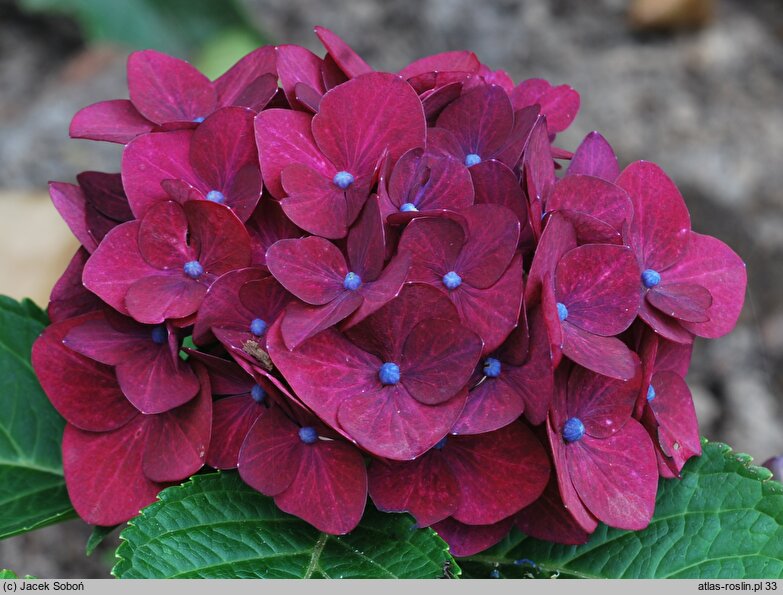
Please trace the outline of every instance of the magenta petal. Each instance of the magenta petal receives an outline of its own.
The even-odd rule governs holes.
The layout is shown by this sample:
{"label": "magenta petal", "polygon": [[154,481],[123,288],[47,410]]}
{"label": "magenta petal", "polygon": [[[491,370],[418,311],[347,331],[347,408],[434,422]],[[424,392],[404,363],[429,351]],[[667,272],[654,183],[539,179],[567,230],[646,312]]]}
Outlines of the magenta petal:
{"label": "magenta petal", "polygon": [[467,390],[461,391],[448,401],[434,405],[423,404],[413,398],[400,384],[382,387],[377,380],[380,363],[372,370],[376,383],[376,389],[355,389],[345,396],[339,406],[337,420],[340,426],[363,448],[376,456],[396,460],[412,460],[431,448],[448,433],[462,410],[467,396]]}
{"label": "magenta petal", "polygon": [[[217,95],[217,101],[219,106],[231,106],[244,105],[237,102],[246,90],[260,77],[271,74],[275,79],[277,56],[274,46],[269,45],[260,47],[243,57],[227,71],[213,82]],[[201,116],[206,117],[207,113]]]}
{"label": "magenta petal", "polygon": [[605,337],[592,334],[566,322],[563,324],[564,338],[562,352],[569,358],[580,365],[599,374],[622,380],[629,380],[635,376],[640,364],[637,356],[621,341],[614,337]]}
{"label": "magenta petal", "polygon": [[548,220],[541,237],[532,262],[527,281],[525,300],[528,305],[536,303],[541,297],[541,288],[543,280],[546,275],[554,275],[555,269],[558,263],[566,253],[577,247],[576,234],[574,227],[564,216],[555,212]]}
{"label": "magenta petal", "polygon": [[[577,493],[570,475],[567,457],[567,446],[559,431],[555,431],[553,427],[554,421],[551,412],[547,422],[547,435],[552,451],[554,469],[556,473],[559,493],[564,504],[572,516],[574,523],[588,534],[593,532],[597,527],[598,523],[594,515],[587,509]],[[565,407],[557,397],[558,393],[564,398],[565,386],[561,391],[556,392],[555,405]]]}
{"label": "magenta petal", "polygon": [[[218,190],[226,195],[226,204],[233,207],[232,197],[228,191],[243,168],[257,165],[257,153],[253,128],[254,112],[244,108],[232,107],[220,109],[204,120],[193,134],[190,152],[190,159],[194,170],[210,190]],[[256,204],[246,205],[243,213],[239,214],[240,218],[247,219]],[[260,197],[261,188],[259,180],[256,198]]]}
{"label": "magenta petal", "polygon": [[524,533],[533,538],[569,545],[580,545],[588,542],[589,534],[573,518],[561,499],[556,478],[553,473],[549,483],[540,498],[519,512],[515,518],[515,525]]}
{"label": "magenta petal", "polygon": [[84,266],[83,285],[120,313],[129,314],[125,302],[125,297],[130,287],[140,278],[161,273],[157,269],[151,266],[142,258],[137,241],[140,225],[139,220],[122,224],[110,231]]}
{"label": "magenta petal", "polygon": [[321,74],[322,59],[305,48],[295,45],[280,45],[276,47],[277,57],[277,68],[281,84],[290,105],[295,108],[301,107],[296,94],[296,86],[301,83],[306,85],[318,93],[323,94],[324,90]]}
{"label": "magenta petal", "polygon": [[484,343],[483,354],[491,353],[501,345],[517,325],[523,297],[523,264],[521,254],[518,253],[498,281],[488,289],[477,289],[465,283],[455,290],[449,293],[450,298],[456,307],[464,324],[479,335]]}
{"label": "magenta petal", "polygon": [[362,303],[362,297],[357,293],[344,290],[341,294],[330,302],[321,306],[314,306],[295,302],[288,306],[281,327],[286,346],[290,349],[296,349],[300,344],[324,330],[337,324],[349,316],[359,308]]}
{"label": "magenta petal", "polygon": [[443,275],[454,270],[465,239],[465,232],[460,224],[455,221],[444,218],[423,218],[412,221],[406,228],[401,237],[398,248],[399,253],[409,252],[411,256],[412,264],[408,282],[429,283],[437,286],[441,284]]}
{"label": "magenta petal", "polygon": [[267,409],[255,402],[249,395],[245,395],[228,397],[215,401],[213,405],[213,418],[212,437],[206,459],[208,465],[217,469],[232,469],[237,467],[240,449],[253,424]]}
{"label": "magenta petal", "polygon": [[129,315],[138,321],[147,324],[158,324],[167,319],[183,318],[196,312],[201,303],[206,292],[206,287],[196,281],[189,279],[181,272],[173,272],[169,274],[160,274],[139,279],[128,288],[125,301]]}
{"label": "magenta petal", "polygon": [[701,323],[709,321],[708,310],[712,302],[712,296],[707,289],[699,285],[684,283],[673,283],[667,282],[652,288],[646,295],[648,302],[662,312],[682,322]]}
{"label": "magenta petal", "polygon": [[129,100],[119,99],[99,102],[86,107],[77,112],[70,124],[69,135],[73,138],[78,138],[111,142],[126,144],[138,136],[153,130],[154,124],[142,116]]}
{"label": "magenta petal", "polygon": [[344,442],[319,440],[314,445],[303,445],[299,472],[289,488],[275,497],[275,502],[280,509],[303,519],[319,530],[334,535],[346,534],[357,526],[364,512],[367,498],[367,477],[364,461],[359,451]]}
{"label": "magenta petal", "polygon": [[643,300],[639,311],[639,317],[664,338],[682,344],[688,344],[692,343],[694,337],[692,333],[684,328],[678,321],[671,318],[660,312],[648,304],[646,300]]}
{"label": "magenta petal", "polygon": [[600,133],[593,131],[588,134],[577,149],[569,165],[567,175],[581,174],[596,177],[613,183],[620,174],[617,158],[611,146]]}
{"label": "magenta petal", "polygon": [[347,242],[347,253],[351,268],[362,280],[373,281],[378,278],[383,268],[385,253],[385,237],[384,226],[377,197],[373,196],[366,203],[361,214],[349,232]]}
{"label": "magenta petal", "polygon": [[546,120],[542,115],[536,122],[532,129],[524,155],[523,164],[524,178],[526,183],[529,201],[545,206],[554,188],[556,180],[553,161],[551,155],[551,145],[548,134]]}
{"label": "magenta petal", "polygon": [[201,390],[197,397],[181,407],[148,418],[149,428],[142,463],[144,474],[154,481],[178,481],[186,478],[195,473],[203,466],[206,453],[210,443],[212,419],[212,402],[208,379],[204,369],[199,367],[198,372]]}
{"label": "magenta petal", "polygon": [[334,244],[322,238],[312,236],[306,238],[281,240],[272,245],[267,252],[267,265],[274,276],[286,289],[307,303],[313,305],[323,305],[333,300],[345,291],[343,283],[348,270],[344,256]]}
{"label": "magenta petal", "polygon": [[151,481],[142,473],[142,455],[145,443],[146,427],[142,415],[120,428],[111,432],[94,433],[80,430],[67,424],[63,437],[63,468],[70,500],[80,517],[90,524],[110,526],[122,523],[137,515],[142,508],[154,502],[157,494],[165,486]]}
{"label": "magenta petal", "polygon": [[617,184],[627,192],[632,200],[634,215],[628,238],[643,267],[661,271],[681,259],[687,248],[691,231],[690,215],[681,194],[673,182],[657,164],[638,160],[625,168],[617,180]]}
{"label": "magenta petal", "polygon": [[300,112],[281,109],[269,109],[258,114],[255,119],[255,133],[263,179],[268,190],[276,198],[280,199],[286,195],[281,182],[281,174],[284,169],[292,164],[304,164],[322,173],[329,172],[333,175],[335,170],[324,158],[315,142],[311,130],[312,115]]}
{"label": "magenta petal", "polygon": [[278,78],[276,74],[269,73],[258,77],[245,88],[231,103],[235,107],[247,108],[254,113],[260,112],[278,96],[279,88],[277,82]]}
{"label": "magenta petal", "polygon": [[294,224],[311,233],[331,239],[345,238],[349,221],[349,209],[346,194],[333,183],[332,179],[305,165],[295,164],[283,169],[282,182],[288,196],[281,201],[284,212]]}
{"label": "magenta petal", "polygon": [[[636,420],[630,419],[619,432],[608,438],[598,439],[587,436],[565,448],[569,474],[576,490],[587,508],[600,520],[610,526],[628,530],[641,530],[648,526],[653,514],[658,483],[658,473],[655,453],[646,431]],[[595,481],[595,477],[602,477],[600,482]]]}
{"label": "magenta petal", "polygon": [[475,189],[475,204],[495,204],[503,206],[513,211],[520,223],[520,229],[524,228],[528,221],[528,213],[526,201],[517,177],[507,166],[497,160],[486,160],[468,169]]}
{"label": "magenta petal", "polygon": [[102,303],[97,296],[86,289],[82,282],[82,276],[85,265],[90,255],[83,247],[77,250],[62,275],[55,284],[50,295],[50,299],[47,309],[48,316],[53,323],[58,322],[100,309],[102,307]]}
{"label": "magenta petal", "polygon": [[683,258],[673,266],[661,273],[665,282],[697,284],[707,289],[712,297],[712,303],[707,312],[710,321],[702,322],[683,322],[682,325],[689,331],[701,337],[710,338],[717,338],[731,331],[734,327],[741,311],[747,284],[747,274],[744,262],[727,245],[713,237],[691,232]]}
{"label": "magenta petal", "polygon": [[32,364],[41,385],[53,405],[68,422],[83,430],[103,432],[118,429],[128,422],[139,413],[122,394],[113,371],[110,367],[94,361],[66,347],[62,342],[71,330],[83,324],[101,318],[102,314],[94,313],[53,324],[46,329],[33,345],[32,354]]}
{"label": "magenta petal", "polygon": [[441,453],[433,450],[410,462],[385,462],[379,459],[374,459],[368,470],[369,493],[377,509],[386,512],[409,512],[416,520],[419,527],[427,527],[450,516],[457,508],[459,503],[459,483]]}
{"label": "magenta petal", "polygon": [[412,329],[405,342],[400,363],[401,375],[401,383],[413,398],[424,404],[434,405],[446,402],[457,394],[467,383],[481,355],[483,344],[479,336],[460,325],[451,321],[438,319],[424,319]]}
{"label": "magenta petal", "polygon": [[522,394],[512,385],[503,378],[493,379],[488,378],[470,391],[465,407],[451,431],[458,435],[465,435],[482,434],[504,427],[519,418],[525,408],[525,401]]}
{"label": "magenta petal", "polygon": [[329,91],[322,99],[318,113],[312,120],[313,135],[319,147],[337,168],[347,171],[357,178],[371,175],[376,165],[387,150],[393,162],[409,149],[423,146],[425,141],[426,123],[421,103],[415,91],[399,76],[383,73],[369,73],[354,79]]}
{"label": "magenta petal", "polygon": [[264,195],[251,217],[245,224],[250,235],[253,258],[252,262],[254,266],[266,266],[266,253],[269,247],[280,239],[287,239],[300,237],[305,234],[287,218],[279,202],[271,199],[268,195]]}
{"label": "magenta petal", "polygon": [[671,459],[675,469],[678,473],[688,459],[701,454],[701,447],[698,423],[690,391],[684,380],[674,372],[663,371],[653,374],[652,384],[656,396],[647,404],[654,417],[653,427],[657,429],[657,436],[653,434],[663,454]]}
{"label": "magenta petal", "polygon": [[479,61],[474,52],[464,51],[452,51],[440,53],[429,56],[416,60],[398,72],[402,77],[408,79],[423,74],[434,72],[458,72],[473,73],[478,72],[480,65]]}
{"label": "magenta petal", "polygon": [[363,299],[362,303],[346,323],[345,328],[355,325],[376,311],[399,294],[407,278],[411,264],[409,254],[400,254],[393,259],[383,271],[380,277],[376,280],[363,285],[357,291]]}
{"label": "magenta petal", "polygon": [[513,523],[512,517],[491,525],[466,525],[450,517],[436,524],[431,527],[448,543],[451,554],[457,557],[471,556],[485,550],[501,541],[509,532]]}
{"label": "magenta petal", "polygon": [[595,438],[606,438],[613,435],[622,429],[631,416],[639,389],[640,376],[632,382],[615,380],[589,371],[580,367],[574,367],[571,372],[567,387],[568,394],[567,409],[568,417],[576,417],[583,422],[586,434]]}
{"label": "magenta petal", "polygon": [[556,133],[565,130],[575,118],[578,112],[580,104],[580,96],[576,91],[567,85],[562,85],[554,87],[547,81],[543,79],[529,79],[520,83],[511,93],[511,99],[515,110],[538,103],[541,107],[541,113],[547,117],[548,127],[551,132]]}
{"label": "magenta petal", "polygon": [[63,343],[70,349],[103,364],[115,366],[128,358],[134,358],[151,347],[156,350],[161,348],[152,341],[151,328],[136,324],[128,320],[122,320],[130,324],[118,325],[118,329],[111,325],[104,312],[99,315],[85,318],[81,323],[73,327],[63,339]]}
{"label": "magenta petal", "polygon": [[295,424],[285,417],[279,408],[273,407],[259,417],[250,429],[239,452],[238,465],[240,476],[250,486],[268,496],[276,496],[286,490],[294,480],[301,464],[301,451],[304,445],[299,439]]}
{"label": "magenta petal", "polygon": [[341,70],[350,78],[354,78],[366,73],[372,72],[372,68],[351,48],[337,35],[330,30],[320,26],[316,26],[314,30],[319,39],[329,54],[334,60]]}
{"label": "magenta petal", "polygon": [[466,152],[476,154],[483,160],[493,157],[503,149],[514,122],[514,113],[507,95],[502,88],[492,85],[483,85],[465,93],[458,99],[445,108],[438,118],[437,127],[449,130],[457,139],[460,145]]}
{"label": "magenta petal", "polygon": [[467,231],[467,240],[455,264],[455,269],[465,282],[476,288],[485,289],[493,285],[507,269],[516,251],[519,238],[520,228],[519,222],[509,209],[495,204],[479,204],[462,210],[460,214],[465,220]]}
{"label": "magenta petal", "polygon": [[492,524],[510,516],[537,499],[546,487],[550,472],[549,460],[545,450],[529,428],[521,423],[514,423],[494,432],[468,437],[449,437],[444,450],[448,455],[449,464],[458,480],[460,488],[460,502],[457,511],[452,515],[455,520],[472,525]]}
{"label": "magenta petal", "polygon": [[337,421],[337,408],[346,395],[357,394],[372,387],[379,387],[378,370],[382,362],[376,357],[357,347],[333,328],[314,336],[291,352],[283,342],[280,322],[276,322],[267,332],[267,350],[274,364],[280,371],[295,393],[314,413],[335,430],[341,431]]}
{"label": "magenta petal", "polygon": [[193,341],[198,345],[203,345],[212,340],[211,329],[227,322],[232,323],[240,323],[248,326],[257,313],[246,312],[244,308],[238,308],[237,300],[240,289],[244,284],[264,277],[268,274],[258,268],[245,268],[229,272],[217,279],[210,287],[199,310],[193,333]]}
{"label": "magenta petal", "polygon": [[198,247],[198,259],[208,273],[218,276],[230,271],[249,266],[252,258],[250,238],[243,224],[231,210],[219,204],[208,201],[190,201],[183,206],[188,221],[190,232],[190,244]]}
{"label": "magenta petal", "polygon": [[78,186],[72,184],[57,182],[49,182],[49,193],[52,201],[59,214],[65,221],[71,231],[88,252],[92,253],[97,246],[97,242],[88,231],[86,217],[86,200],[82,189]]}
{"label": "magenta petal", "polygon": [[136,217],[142,217],[149,207],[157,202],[169,200],[169,196],[161,185],[162,180],[179,179],[197,186],[197,177],[191,166],[189,154],[192,132],[187,130],[161,133],[153,133],[141,136],[133,140],[125,149],[122,160],[122,175],[123,183],[132,211]]}
{"label": "magenta petal", "polygon": [[135,357],[129,357],[124,361],[119,362],[116,367],[117,378],[123,392],[131,403],[144,414],[154,414],[171,410],[191,400],[198,393],[199,387],[198,379],[188,364],[179,357],[178,353],[172,354],[167,346],[155,349],[148,349]]}
{"label": "magenta petal", "polygon": [[348,336],[353,344],[370,353],[374,353],[393,359],[401,357],[405,340],[412,329],[423,320],[433,318],[458,322],[459,316],[454,306],[442,292],[428,285],[420,284],[411,284],[405,286],[398,297],[390,301],[365,320],[348,331]]}
{"label": "magenta petal", "polygon": [[627,329],[636,317],[641,301],[640,272],[634,253],[628,247],[592,244],[578,247],[566,253],[557,265],[555,276],[555,290],[557,301],[567,306],[567,322],[591,333],[606,336],[616,335]]}
{"label": "magenta petal", "polygon": [[145,50],[132,53],[128,60],[128,87],[131,100],[136,108],[147,118],[158,124],[183,121],[188,122],[200,117],[206,117],[214,110],[216,102],[216,93],[210,81],[191,65],[186,62],[153,50]]}
{"label": "magenta petal", "polygon": [[172,201],[166,201],[151,205],[141,222],[138,235],[138,243],[141,254],[145,261],[157,269],[175,269],[180,268],[187,262],[192,259],[192,252],[187,243],[188,237],[188,224],[184,211],[180,205]]}
{"label": "magenta petal", "polygon": [[584,175],[569,175],[557,183],[554,190],[547,203],[547,211],[562,210],[575,211],[589,215],[606,223],[619,233],[623,232],[625,224],[629,222],[634,214],[630,199],[625,191],[618,186],[598,178]]}

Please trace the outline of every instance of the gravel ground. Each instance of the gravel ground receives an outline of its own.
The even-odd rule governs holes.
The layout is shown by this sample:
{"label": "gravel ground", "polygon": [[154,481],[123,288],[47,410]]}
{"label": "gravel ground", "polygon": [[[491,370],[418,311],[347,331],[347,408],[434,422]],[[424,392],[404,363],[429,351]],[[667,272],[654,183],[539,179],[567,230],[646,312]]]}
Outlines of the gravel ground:
{"label": "gravel ground", "polygon": [[[307,0],[243,0],[258,24],[272,39],[302,44],[320,52],[310,28],[319,23],[340,32],[375,68],[396,69],[422,54],[468,47],[494,67],[507,69],[516,79],[537,75],[574,86],[582,95],[582,110],[571,130],[560,137],[559,144],[571,148],[591,129],[601,129],[625,163],[642,157],[660,163],[678,183],[691,210],[696,230],[723,238],[747,261],[750,285],[746,307],[737,330],[723,340],[698,343],[689,379],[704,434],[753,455],[758,461],[783,452],[781,388],[783,384],[783,171],[783,8],[777,0],[718,0],[713,21],[705,27],[672,33],[634,31],[628,24],[627,0],[526,0],[495,0],[479,3],[474,0],[322,0],[316,4]],[[49,179],[69,180],[82,168],[117,170],[118,148],[66,139],[70,114],[90,101],[124,96],[124,52],[114,47],[83,49],[73,25],[65,20],[22,20],[7,0],[0,2],[0,188],[41,189]],[[108,565],[99,553],[86,561],[80,553],[88,531],[77,523],[71,523],[0,543],[0,565],[40,576],[106,576]]]}

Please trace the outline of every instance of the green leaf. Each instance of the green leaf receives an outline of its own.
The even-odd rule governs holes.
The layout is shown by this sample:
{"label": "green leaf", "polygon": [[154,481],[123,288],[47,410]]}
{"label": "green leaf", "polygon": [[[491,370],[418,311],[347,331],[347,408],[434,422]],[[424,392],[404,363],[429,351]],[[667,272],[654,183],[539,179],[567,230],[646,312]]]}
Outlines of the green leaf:
{"label": "green leaf", "polygon": [[114,525],[112,526],[93,526],[93,529],[85,547],[85,552],[87,556],[92,555],[97,547],[113,532],[121,525]]}
{"label": "green leaf", "polygon": [[0,409],[3,413],[0,417],[0,539],[42,527],[75,516],[66,491],[62,472],[60,448],[64,422],[51,405],[37,382],[30,361],[30,355],[33,342],[45,326],[46,315],[29,300],[20,303],[0,295]]}
{"label": "green leaf", "polygon": [[460,573],[445,543],[430,529],[416,530],[414,520],[406,515],[388,515],[369,509],[360,526],[346,536],[331,536],[321,533],[303,521],[280,511],[272,500],[247,487],[235,473],[217,473],[196,476],[183,485],[166,489],[159,496],[160,500],[143,510],[120,535],[122,542],[117,551],[118,561],[112,572],[119,578],[431,578],[443,576],[445,572]]}
{"label": "green leaf", "polygon": [[2,569],[1,571],[0,569],[0,580],[5,579],[17,579],[18,575],[14,572],[10,570],[6,569]]}
{"label": "green leaf", "polygon": [[582,546],[562,546],[529,538],[516,531],[492,549],[475,556],[458,560],[467,578],[486,578],[494,571],[503,577],[520,577],[530,574],[534,575],[593,578],[783,578],[783,485],[770,479],[769,470],[752,466],[748,455],[734,453],[727,445],[703,441],[703,455],[687,463],[680,480],[661,480],[654,518],[647,529],[639,532],[627,532],[600,525],[588,543]]}

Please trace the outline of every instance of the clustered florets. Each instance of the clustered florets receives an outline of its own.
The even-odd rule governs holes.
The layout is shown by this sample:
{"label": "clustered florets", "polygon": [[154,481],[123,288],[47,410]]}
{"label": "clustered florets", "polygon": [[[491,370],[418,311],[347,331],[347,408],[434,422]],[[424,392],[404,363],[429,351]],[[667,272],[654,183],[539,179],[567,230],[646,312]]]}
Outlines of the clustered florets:
{"label": "clustered florets", "polygon": [[583,543],[599,522],[625,529],[642,529],[652,516],[659,476],[675,477],[700,445],[692,400],[685,381],[694,336],[719,337],[733,328],[742,306],[746,279],[743,262],[723,242],[691,231],[689,213],[677,188],[656,164],[635,161],[621,172],[611,146],[595,131],[572,153],[552,144],[577,114],[580,98],[573,89],[533,78],[516,85],[504,71],[491,71],[470,52],[449,52],[418,60],[396,74],[375,72],[333,33],[319,27],[325,58],[293,45],[259,48],[212,82],[186,63],[153,51],[135,52],[128,60],[129,100],[104,101],[81,110],[72,121],[71,136],[125,144],[120,175],[85,171],[73,184],[51,183],[52,200],[82,245],[52,293],[49,314],[53,323],[35,344],[32,360],[43,387],[67,423],[63,441],[64,475],[74,507],[87,522],[109,526],[128,520],[167,486],[208,467],[237,470],[245,482],[325,533],[344,534],[360,523],[368,495],[381,511],[409,511],[421,526],[434,527],[460,556],[476,552],[500,540],[514,524],[532,536],[564,543]]}

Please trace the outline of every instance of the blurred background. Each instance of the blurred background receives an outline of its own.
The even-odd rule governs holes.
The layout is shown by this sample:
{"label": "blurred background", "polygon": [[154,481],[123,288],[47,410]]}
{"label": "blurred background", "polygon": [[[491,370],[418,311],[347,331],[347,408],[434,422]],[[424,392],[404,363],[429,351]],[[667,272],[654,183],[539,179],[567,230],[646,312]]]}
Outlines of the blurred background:
{"label": "blurred background", "polygon": [[[704,435],[755,456],[757,463],[783,452],[783,106],[783,2],[777,0],[337,0],[0,0],[0,293],[30,297],[45,307],[49,291],[77,246],[49,202],[46,190],[48,180],[72,181],[81,170],[119,171],[119,146],[67,139],[69,119],[80,108],[98,100],[126,97],[125,60],[129,50],[152,47],[188,59],[213,79],[252,48],[265,43],[297,43],[322,53],[311,27],[320,23],[341,35],[376,69],[397,70],[420,55],[455,49],[471,49],[490,67],[506,69],[514,78],[543,77],[555,84],[569,83],[583,95],[581,113],[557,145],[572,149],[587,132],[598,128],[614,146],[623,164],[642,158],[658,162],[679,185],[691,210],[694,230],[717,236],[734,248],[748,264],[749,286],[745,309],[736,331],[719,341],[698,341],[689,380]],[[88,559],[82,552],[91,529],[76,521],[0,542],[0,566],[42,577],[107,577],[117,539],[109,539]]]}

